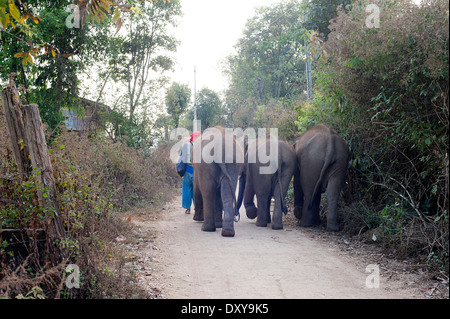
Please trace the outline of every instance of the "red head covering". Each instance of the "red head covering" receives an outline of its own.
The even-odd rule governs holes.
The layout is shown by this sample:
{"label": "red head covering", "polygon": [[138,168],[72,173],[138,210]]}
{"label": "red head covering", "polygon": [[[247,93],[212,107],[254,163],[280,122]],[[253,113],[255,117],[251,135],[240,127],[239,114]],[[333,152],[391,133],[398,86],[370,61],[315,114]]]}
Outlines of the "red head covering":
{"label": "red head covering", "polygon": [[190,142],[195,142],[198,137],[200,137],[201,133],[199,132],[195,132],[191,135]]}

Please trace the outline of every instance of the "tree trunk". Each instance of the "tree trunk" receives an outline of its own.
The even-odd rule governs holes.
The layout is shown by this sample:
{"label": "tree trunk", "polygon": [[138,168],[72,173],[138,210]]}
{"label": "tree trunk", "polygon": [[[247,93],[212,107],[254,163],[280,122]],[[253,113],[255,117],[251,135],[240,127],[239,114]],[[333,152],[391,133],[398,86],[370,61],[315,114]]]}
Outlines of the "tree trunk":
{"label": "tree trunk", "polygon": [[[50,237],[53,239],[59,239],[64,238],[65,233],[61,216],[61,212],[57,200],[57,194],[55,182],[53,174],[53,170],[46,142],[42,123],[39,112],[38,105],[34,104],[23,106],[25,122],[26,138],[30,154],[31,162],[33,169],[37,171],[41,184],[38,194],[40,201],[47,207],[54,207],[54,215],[51,221],[51,232]],[[48,188],[47,198],[44,194],[44,188]]]}
{"label": "tree trunk", "polygon": [[[57,195],[53,172],[42,124],[37,104],[27,105],[22,106],[13,78],[13,73],[10,78],[10,84],[2,91],[3,103],[12,149],[17,166],[22,175],[23,180],[27,179],[34,171],[40,181],[41,186],[38,190],[38,197],[45,207],[50,208],[54,210],[54,215],[48,222],[49,228],[49,236],[52,241],[56,239],[63,239],[65,235],[61,214],[57,200]],[[49,189],[46,194],[43,189]]]}
{"label": "tree trunk", "polygon": [[28,144],[24,142],[26,140],[24,123],[23,120],[23,107],[19,99],[19,96],[14,83],[15,72],[10,75],[10,83],[6,88],[2,90],[3,106],[8,128],[10,142],[15,161],[19,171],[22,175],[22,179],[26,179],[31,172],[31,162],[27,155],[29,155]]}

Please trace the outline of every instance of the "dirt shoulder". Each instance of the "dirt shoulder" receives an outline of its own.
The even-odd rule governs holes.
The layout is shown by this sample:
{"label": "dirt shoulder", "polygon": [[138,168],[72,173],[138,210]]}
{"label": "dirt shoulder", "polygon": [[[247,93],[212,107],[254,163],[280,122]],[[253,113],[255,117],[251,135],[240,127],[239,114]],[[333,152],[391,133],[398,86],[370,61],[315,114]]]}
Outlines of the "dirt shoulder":
{"label": "dirt shoulder", "polygon": [[[132,217],[132,222],[136,225],[139,241],[130,247],[130,253],[135,255],[133,264],[137,271],[139,281],[155,298],[198,299],[255,299],[340,298],[385,299],[436,298],[441,291],[438,281],[430,281],[429,276],[420,268],[385,256],[375,245],[358,244],[338,234],[330,234],[318,229],[306,229],[296,226],[295,219],[290,213],[284,220],[285,228],[280,231],[275,231],[270,228],[259,228],[255,226],[255,221],[247,219],[244,211],[240,211],[243,219],[235,225],[236,234],[235,238],[223,238],[218,230],[214,233],[201,232],[201,223],[194,222],[191,215],[185,215],[181,205],[181,197],[177,196],[159,212],[143,211],[138,215]],[[373,278],[379,268],[379,288],[367,288],[377,283]]]}

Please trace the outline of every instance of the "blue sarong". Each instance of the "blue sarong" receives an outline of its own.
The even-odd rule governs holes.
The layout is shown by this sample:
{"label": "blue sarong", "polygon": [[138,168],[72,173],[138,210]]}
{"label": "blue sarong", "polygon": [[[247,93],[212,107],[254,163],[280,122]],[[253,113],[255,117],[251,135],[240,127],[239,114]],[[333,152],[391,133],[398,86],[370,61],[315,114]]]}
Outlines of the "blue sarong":
{"label": "blue sarong", "polygon": [[195,207],[193,185],[193,168],[191,174],[188,170],[188,164],[186,167],[186,172],[184,176],[183,175],[182,188],[182,207],[185,209],[191,209],[191,205],[193,202]]}

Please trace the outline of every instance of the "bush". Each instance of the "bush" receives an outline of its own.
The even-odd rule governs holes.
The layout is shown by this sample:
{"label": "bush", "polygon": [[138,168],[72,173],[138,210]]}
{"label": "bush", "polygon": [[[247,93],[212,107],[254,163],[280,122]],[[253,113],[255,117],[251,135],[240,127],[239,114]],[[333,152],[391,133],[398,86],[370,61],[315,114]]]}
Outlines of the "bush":
{"label": "bush", "polygon": [[[373,211],[363,221],[377,213],[381,218],[386,240],[401,247],[400,251],[412,253],[411,240],[405,240],[404,235],[412,233],[407,228],[418,230],[422,237],[421,253],[434,258],[439,258],[448,270],[448,230],[440,227],[448,226],[449,194],[448,172],[449,120],[448,96],[449,91],[448,68],[449,31],[448,2],[441,0],[427,0],[419,7],[406,0],[387,1],[363,1],[355,3],[344,11],[342,7],[338,10],[338,16],[330,25],[331,32],[326,42],[314,44],[315,52],[322,54],[315,66],[315,97],[311,105],[298,107],[300,128],[304,130],[319,122],[327,123],[338,131],[348,143],[352,152],[350,174],[356,198]],[[364,8],[371,3],[377,4],[381,12],[380,29],[366,27],[365,23],[368,16]]]}
{"label": "bush", "polygon": [[[48,226],[45,222],[48,213],[38,200],[37,191],[40,187],[34,174],[24,181],[18,173],[8,144],[6,126],[1,116],[0,121],[0,224],[2,230],[11,229],[9,232],[0,234],[5,240],[0,241],[0,297],[13,298],[114,298],[148,297],[147,293],[133,284],[135,280],[133,271],[125,267],[125,257],[114,244],[114,239],[123,234],[131,232],[130,226],[116,212],[141,205],[145,205],[165,200],[178,179],[174,166],[168,159],[169,147],[164,147],[154,150],[152,154],[146,155],[119,143],[115,144],[100,136],[90,139],[73,132],[63,132],[49,146],[60,208],[67,237],[58,244],[63,250],[63,256],[52,250],[46,230]],[[81,271],[81,289],[67,289],[64,283],[67,276],[66,268],[67,264],[77,264]],[[13,234],[7,241],[4,236],[8,233]]]}
{"label": "bush", "polygon": [[176,185],[179,180],[175,167],[168,159],[170,150],[169,146],[163,146],[153,150],[151,154],[145,154],[120,142],[115,143],[105,136],[100,135],[89,138],[74,132],[62,132],[55,144],[63,144],[65,148],[54,147],[56,156],[60,156],[69,166],[76,167],[88,180],[90,185],[95,188],[94,193],[101,193],[110,200],[116,210],[126,210],[148,204],[160,202],[167,199],[164,194],[170,194],[169,190]]}

